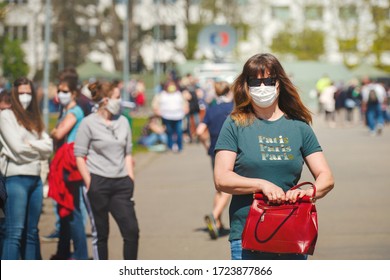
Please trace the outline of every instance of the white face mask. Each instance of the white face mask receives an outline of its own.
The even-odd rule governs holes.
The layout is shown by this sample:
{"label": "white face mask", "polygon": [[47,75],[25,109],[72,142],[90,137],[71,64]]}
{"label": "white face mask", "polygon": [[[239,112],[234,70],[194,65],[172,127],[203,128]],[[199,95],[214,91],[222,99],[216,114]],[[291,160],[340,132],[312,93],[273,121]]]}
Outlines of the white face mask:
{"label": "white face mask", "polygon": [[72,99],[71,92],[66,93],[61,91],[58,94],[58,98],[61,105],[65,107],[70,103]]}
{"label": "white face mask", "polygon": [[27,109],[30,104],[32,99],[32,95],[25,93],[23,94],[19,94],[19,100],[21,104],[24,109]]}
{"label": "white face mask", "polygon": [[277,98],[279,94],[276,89],[276,86],[260,86],[256,87],[249,87],[249,91],[251,96],[253,100],[256,105],[262,108],[266,108],[270,106],[274,103]]}
{"label": "white face mask", "polygon": [[108,98],[108,104],[107,102],[106,109],[113,115],[118,115],[120,113],[121,105],[121,99],[114,99],[110,98],[109,100]]}

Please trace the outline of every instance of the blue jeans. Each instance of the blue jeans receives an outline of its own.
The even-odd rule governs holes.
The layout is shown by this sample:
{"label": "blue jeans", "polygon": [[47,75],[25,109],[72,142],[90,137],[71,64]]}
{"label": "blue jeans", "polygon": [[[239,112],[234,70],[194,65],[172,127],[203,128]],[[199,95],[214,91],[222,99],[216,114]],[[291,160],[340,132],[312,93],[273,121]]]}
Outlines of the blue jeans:
{"label": "blue jeans", "polygon": [[[74,209],[71,214],[65,217],[60,217],[60,239],[59,239],[56,257],[58,259],[71,259],[84,260],[88,259],[88,255],[87,242],[84,224],[83,216],[81,210],[82,201],[83,197],[81,193],[82,191],[82,186],[76,184],[71,186],[73,193],[74,205]],[[71,255],[71,240],[73,241],[74,249],[73,255]]]}
{"label": "blue jeans", "polygon": [[242,250],[242,244],[241,240],[232,240],[231,242],[230,240],[231,246],[231,259],[234,260],[307,260],[307,255],[297,254],[287,254],[269,253],[246,250]]}
{"label": "blue jeans", "polygon": [[[171,151],[173,146],[174,142],[176,142],[178,146],[178,150],[180,151],[183,149],[182,140],[183,129],[182,128],[182,120],[171,120],[163,119],[163,123],[166,127],[166,131],[168,139],[168,147]],[[176,141],[174,141],[174,136],[176,136]]]}
{"label": "blue jeans", "polygon": [[151,133],[150,135],[146,136],[143,137],[140,142],[143,145],[147,147],[149,147],[158,143],[158,142],[162,142],[160,143],[167,145],[168,141],[167,135],[164,132],[163,134]]}
{"label": "blue jeans", "polygon": [[377,103],[379,104],[368,105],[367,108],[366,117],[367,115],[367,125],[368,125],[371,132],[374,132],[377,126],[382,126],[383,128],[384,122],[384,118],[383,113],[381,108],[381,104]]}
{"label": "blue jeans", "polygon": [[21,259],[34,260],[41,259],[40,242],[39,243],[38,227],[39,219],[41,214],[43,198],[43,186],[40,176],[21,176],[11,176],[6,178],[6,187],[8,195],[5,211],[6,216],[5,223],[5,237],[3,245],[2,259],[9,260],[17,260]]}
{"label": "blue jeans", "polygon": [[[84,226],[88,225],[87,224],[88,214],[85,203],[84,204],[83,195],[81,191],[80,196],[80,207],[83,219]],[[59,234],[60,230],[60,217],[57,210],[57,203],[54,199],[52,200],[53,204],[53,208],[55,209],[54,213],[55,217],[55,232]]]}

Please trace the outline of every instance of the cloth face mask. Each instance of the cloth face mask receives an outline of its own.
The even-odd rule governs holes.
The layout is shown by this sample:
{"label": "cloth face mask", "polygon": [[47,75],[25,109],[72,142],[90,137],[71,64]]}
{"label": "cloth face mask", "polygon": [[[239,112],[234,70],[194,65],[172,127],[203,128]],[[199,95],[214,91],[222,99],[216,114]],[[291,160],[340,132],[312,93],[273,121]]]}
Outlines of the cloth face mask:
{"label": "cloth face mask", "polygon": [[106,108],[112,115],[118,115],[120,113],[121,105],[121,99],[112,99],[110,98],[107,103]]}
{"label": "cloth face mask", "polygon": [[70,92],[66,93],[61,91],[58,94],[58,98],[61,105],[65,107],[71,102],[71,94]]}
{"label": "cloth face mask", "polygon": [[27,109],[31,102],[32,98],[31,94],[23,93],[25,94],[20,94],[19,96],[19,100],[21,104],[24,109]]}
{"label": "cloth face mask", "polygon": [[249,87],[249,91],[251,96],[253,100],[256,105],[262,108],[266,108],[270,106],[274,103],[277,98],[279,94],[276,89],[276,86],[260,86],[256,87]]}

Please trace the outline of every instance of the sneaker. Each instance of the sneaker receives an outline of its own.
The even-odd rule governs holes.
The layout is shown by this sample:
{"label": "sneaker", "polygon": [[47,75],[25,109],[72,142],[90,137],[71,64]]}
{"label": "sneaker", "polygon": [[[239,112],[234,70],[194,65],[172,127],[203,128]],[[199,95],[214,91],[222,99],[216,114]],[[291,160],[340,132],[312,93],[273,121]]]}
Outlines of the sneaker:
{"label": "sneaker", "polygon": [[378,125],[377,131],[377,135],[381,135],[383,130],[383,125]]}
{"label": "sneaker", "polygon": [[41,240],[44,242],[58,242],[59,240],[59,232],[55,231],[54,230],[51,234],[44,236],[41,237]]}
{"label": "sneaker", "polygon": [[209,234],[211,238],[212,239],[217,239],[219,235],[219,231],[216,225],[216,222],[214,217],[211,213],[210,215],[206,215],[205,218],[204,217],[207,226],[208,232],[209,230]]}

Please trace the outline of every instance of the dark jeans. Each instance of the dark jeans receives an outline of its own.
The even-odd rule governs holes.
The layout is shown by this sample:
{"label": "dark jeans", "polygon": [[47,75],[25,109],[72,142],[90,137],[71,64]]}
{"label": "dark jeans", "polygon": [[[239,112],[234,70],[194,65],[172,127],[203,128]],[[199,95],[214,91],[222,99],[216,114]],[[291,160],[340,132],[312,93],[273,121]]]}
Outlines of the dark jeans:
{"label": "dark jeans", "polygon": [[183,132],[182,127],[182,120],[172,120],[162,119],[163,123],[166,127],[166,131],[168,140],[168,147],[171,151],[172,150],[174,142],[176,142],[176,143],[180,152],[183,148],[182,137]]}
{"label": "dark jeans", "polygon": [[106,178],[95,174],[91,174],[91,185],[88,192],[88,196],[91,206],[97,231],[97,248],[99,260],[108,260],[108,246],[109,224],[109,214],[110,212],[118,225],[124,242],[123,249],[123,255],[125,260],[133,260],[137,259],[139,233],[139,229],[134,207],[133,195],[134,185],[132,179],[128,176],[121,178]]}
{"label": "dark jeans", "polygon": [[[83,186],[80,184],[74,184],[69,187],[73,193],[74,205],[74,209],[70,215],[60,218],[60,238],[58,244],[56,258],[61,259],[71,259],[84,260],[88,259],[88,255],[87,242],[84,224],[80,206],[82,198],[80,194]],[[73,241],[74,252],[71,256],[71,240]]]}

